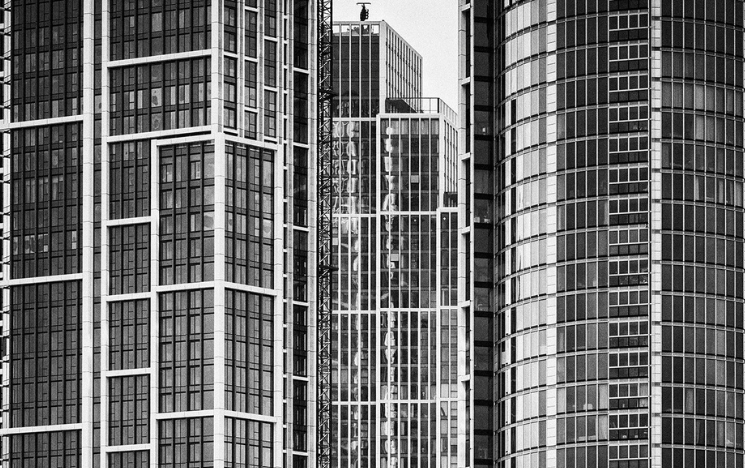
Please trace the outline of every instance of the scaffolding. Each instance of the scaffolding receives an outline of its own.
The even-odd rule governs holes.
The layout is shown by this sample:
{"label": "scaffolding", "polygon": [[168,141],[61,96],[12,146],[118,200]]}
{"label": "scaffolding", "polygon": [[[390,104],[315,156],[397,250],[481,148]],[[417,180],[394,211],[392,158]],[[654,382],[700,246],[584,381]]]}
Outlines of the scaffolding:
{"label": "scaffolding", "polygon": [[332,280],[332,212],[333,192],[332,169],[332,98],[333,88],[332,44],[333,40],[332,23],[332,0],[318,0],[317,11],[317,57],[318,61],[317,70],[318,95],[317,112],[317,207],[318,218],[317,227],[318,252],[317,295],[317,468],[331,468],[331,444],[332,436],[331,417],[332,413],[331,390],[331,344],[332,298],[331,294]]}

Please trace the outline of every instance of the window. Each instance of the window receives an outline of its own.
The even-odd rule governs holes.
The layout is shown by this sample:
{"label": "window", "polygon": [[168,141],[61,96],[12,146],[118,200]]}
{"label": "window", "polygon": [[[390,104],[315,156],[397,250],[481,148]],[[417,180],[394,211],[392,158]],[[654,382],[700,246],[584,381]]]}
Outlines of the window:
{"label": "window", "polygon": [[145,292],[150,290],[150,224],[141,224],[139,225],[110,227],[109,231],[110,261],[110,294],[123,294],[139,292]]}
{"label": "window", "polygon": [[150,466],[149,461],[149,451],[136,451],[132,452],[111,452],[107,455],[109,460],[108,468],[147,468]]}
{"label": "window", "polygon": [[11,287],[11,313],[10,346],[14,350],[10,355],[10,427],[51,425],[76,423],[80,421],[81,395],[81,297],[80,282],[58,282]]}
{"label": "window", "polygon": [[117,135],[166,130],[196,126],[208,125],[210,120],[210,102],[209,97],[210,77],[210,58],[197,58],[125,67],[118,67],[110,70],[110,102],[123,104],[112,106],[110,117],[110,130],[112,135]]}
{"label": "window", "polygon": [[266,137],[275,138],[277,137],[277,94],[273,91],[265,90],[264,98],[264,133]]}
{"label": "window", "polygon": [[129,376],[125,377],[113,377],[109,379],[109,444],[114,445],[144,444],[149,442],[150,410],[149,399],[150,391],[149,376]]}
{"label": "window", "polygon": [[109,213],[110,219],[119,219],[133,217],[147,216],[150,212],[150,141],[139,141],[135,142],[114,143],[110,144],[109,169],[110,173],[109,186],[110,208]]}
{"label": "window", "polygon": [[214,440],[213,419],[209,417],[162,420],[158,422],[159,436],[158,444],[159,456],[159,466],[163,468],[212,468],[214,464]]}
{"label": "window", "polygon": [[235,411],[267,415],[273,415],[272,401],[273,383],[274,342],[273,319],[274,311],[272,297],[230,290],[226,290],[226,356],[225,360],[226,390],[225,400],[227,409]]}
{"label": "window", "polygon": [[159,294],[160,308],[160,393],[159,412],[193,411],[213,408],[214,380],[214,324],[213,311],[214,303],[212,290],[195,290]]}
{"label": "window", "polygon": [[81,251],[77,247],[77,239],[81,238],[82,182],[82,166],[79,159],[82,143],[80,136],[81,127],[78,123],[17,130],[11,132],[13,151],[11,162],[11,259],[11,277],[16,278],[78,273]]}
{"label": "window", "polygon": [[151,339],[150,334],[150,301],[146,299],[129,301],[113,302],[109,303],[109,367],[113,370],[145,368],[150,367],[150,358],[149,347]]}
{"label": "window", "polygon": [[160,256],[160,284],[177,284],[212,280],[214,273],[214,147],[210,142],[202,142],[160,147],[161,180],[160,193],[161,204],[160,209],[161,241]]}
{"label": "window", "polygon": [[[10,465],[15,466],[64,466],[68,468],[81,468],[81,433],[77,430],[57,432],[35,432],[26,434],[10,435],[8,439],[10,445],[9,449]],[[38,449],[44,447],[43,451]]]}
{"label": "window", "polygon": [[[109,26],[110,47],[112,60],[118,60],[198,50],[206,48],[209,42],[210,26],[208,21],[210,2],[205,0],[191,0],[190,2],[177,4],[173,2],[118,2],[112,3]],[[235,10],[233,10],[232,20],[234,26],[235,18]],[[232,18],[228,16],[228,21]]]}
{"label": "window", "polygon": [[[272,466],[273,440],[273,429],[270,423],[251,421],[236,418],[226,417],[225,452],[225,468],[258,467]],[[251,458],[246,461],[245,454],[251,454]]]}

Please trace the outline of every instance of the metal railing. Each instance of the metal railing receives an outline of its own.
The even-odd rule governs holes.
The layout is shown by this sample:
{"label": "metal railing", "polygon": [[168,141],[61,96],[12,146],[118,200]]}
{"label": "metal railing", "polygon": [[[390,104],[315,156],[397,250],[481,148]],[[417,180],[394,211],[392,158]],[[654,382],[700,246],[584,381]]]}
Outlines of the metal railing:
{"label": "metal railing", "polygon": [[398,97],[394,98],[387,98],[385,104],[385,113],[412,113],[435,114],[442,114],[446,119],[454,124],[456,121],[456,112],[448,106],[442,99],[433,97]]}

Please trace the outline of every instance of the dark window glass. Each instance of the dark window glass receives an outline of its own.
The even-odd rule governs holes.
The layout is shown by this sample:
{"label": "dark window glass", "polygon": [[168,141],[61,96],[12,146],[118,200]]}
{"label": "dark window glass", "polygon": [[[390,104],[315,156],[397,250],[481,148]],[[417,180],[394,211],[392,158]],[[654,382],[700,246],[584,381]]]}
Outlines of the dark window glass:
{"label": "dark window glass", "polygon": [[109,461],[108,468],[150,468],[149,455],[149,451],[136,451],[134,452],[109,452],[108,457]]}
{"label": "dark window glass", "polygon": [[150,366],[150,299],[115,302],[109,303],[109,366],[111,370],[146,368]]}
{"label": "dark window glass", "polygon": [[160,147],[160,283],[164,285],[206,281],[212,281],[214,273],[214,145],[210,142],[202,142]]}
{"label": "dark window glass", "polygon": [[117,135],[150,132],[209,125],[210,121],[210,62],[210,58],[197,58],[159,63],[114,68],[110,70],[110,134]]}
{"label": "dark window glass", "polygon": [[60,282],[11,287],[10,372],[10,427],[68,424],[80,422],[81,396],[81,291],[79,282]]}
{"label": "dark window glass", "polygon": [[113,377],[109,379],[109,444],[114,445],[144,444],[149,442],[150,410],[150,377],[139,376]]}
{"label": "dark window glass", "polygon": [[81,154],[82,148],[81,125],[76,123],[12,131],[11,194],[11,277],[17,278],[78,273],[80,266],[82,233],[81,229],[82,197],[82,167]]}
{"label": "dark window glass", "polygon": [[109,214],[109,219],[117,219],[146,216],[150,215],[150,179],[151,175],[150,166],[150,141],[145,141],[114,143],[109,144],[109,199],[110,203]]}
{"label": "dark window glass", "polygon": [[159,342],[160,364],[160,412],[170,412],[193,411],[213,408],[214,380],[214,302],[212,290],[196,290],[160,294],[160,333]]}
{"label": "dark window glass", "polygon": [[225,369],[226,408],[235,411],[268,415],[272,414],[273,368],[273,335],[273,301],[271,297],[226,289],[226,346]]}
{"label": "dark window glass", "polygon": [[150,224],[141,224],[139,225],[110,227],[109,232],[110,264],[109,268],[110,278],[110,294],[114,295],[141,292],[146,292],[150,290]]}
{"label": "dark window glass", "polygon": [[274,153],[269,150],[228,142],[226,146],[227,177],[226,184],[226,277],[227,281],[269,288],[273,287],[274,251],[274,174],[273,165]]}
{"label": "dark window glass", "polygon": [[309,43],[309,4],[308,0],[295,0],[294,5],[293,26],[294,66],[300,68],[308,69]]}
{"label": "dark window glass", "polygon": [[79,114],[82,110],[82,26],[83,20],[81,0],[58,1],[14,0],[12,4],[11,40],[12,74],[12,113],[11,118],[13,122],[70,116]]}
{"label": "dark window glass", "polygon": [[187,2],[161,1],[146,2],[132,0],[112,1],[110,12],[109,29],[111,60],[118,60],[199,50],[207,48],[210,41],[210,0],[191,0]]}
{"label": "dark window glass", "polygon": [[296,143],[308,143],[309,139],[309,98],[308,75],[303,73],[295,72],[294,75],[293,114],[293,138]]}
{"label": "dark window glass", "polygon": [[[226,417],[225,452],[225,468],[260,467],[273,466],[273,428],[269,423]],[[251,454],[248,461],[245,457],[246,453]]]}
{"label": "dark window glass", "polygon": [[35,466],[77,468],[81,467],[81,438],[80,431],[65,431],[63,432],[47,432],[13,435],[9,436],[9,448],[10,466],[14,468],[19,467]]}
{"label": "dark window glass", "polygon": [[[213,419],[208,417],[164,420],[158,422],[159,436],[159,461],[158,466],[164,468],[212,468],[214,464],[214,440]],[[244,451],[241,460],[250,462],[253,456]]]}

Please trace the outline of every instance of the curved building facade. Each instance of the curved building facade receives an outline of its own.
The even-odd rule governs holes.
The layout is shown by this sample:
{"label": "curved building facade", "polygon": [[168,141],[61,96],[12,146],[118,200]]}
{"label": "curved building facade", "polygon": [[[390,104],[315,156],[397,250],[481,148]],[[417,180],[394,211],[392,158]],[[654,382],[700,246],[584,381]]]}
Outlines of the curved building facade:
{"label": "curved building facade", "polygon": [[472,446],[467,466],[530,467],[736,467],[743,463],[743,1],[714,1],[608,0],[491,2],[461,0],[461,125],[462,131],[461,186],[469,195],[462,205],[461,253],[465,266],[459,304],[474,317],[469,336],[474,354],[470,391]]}

